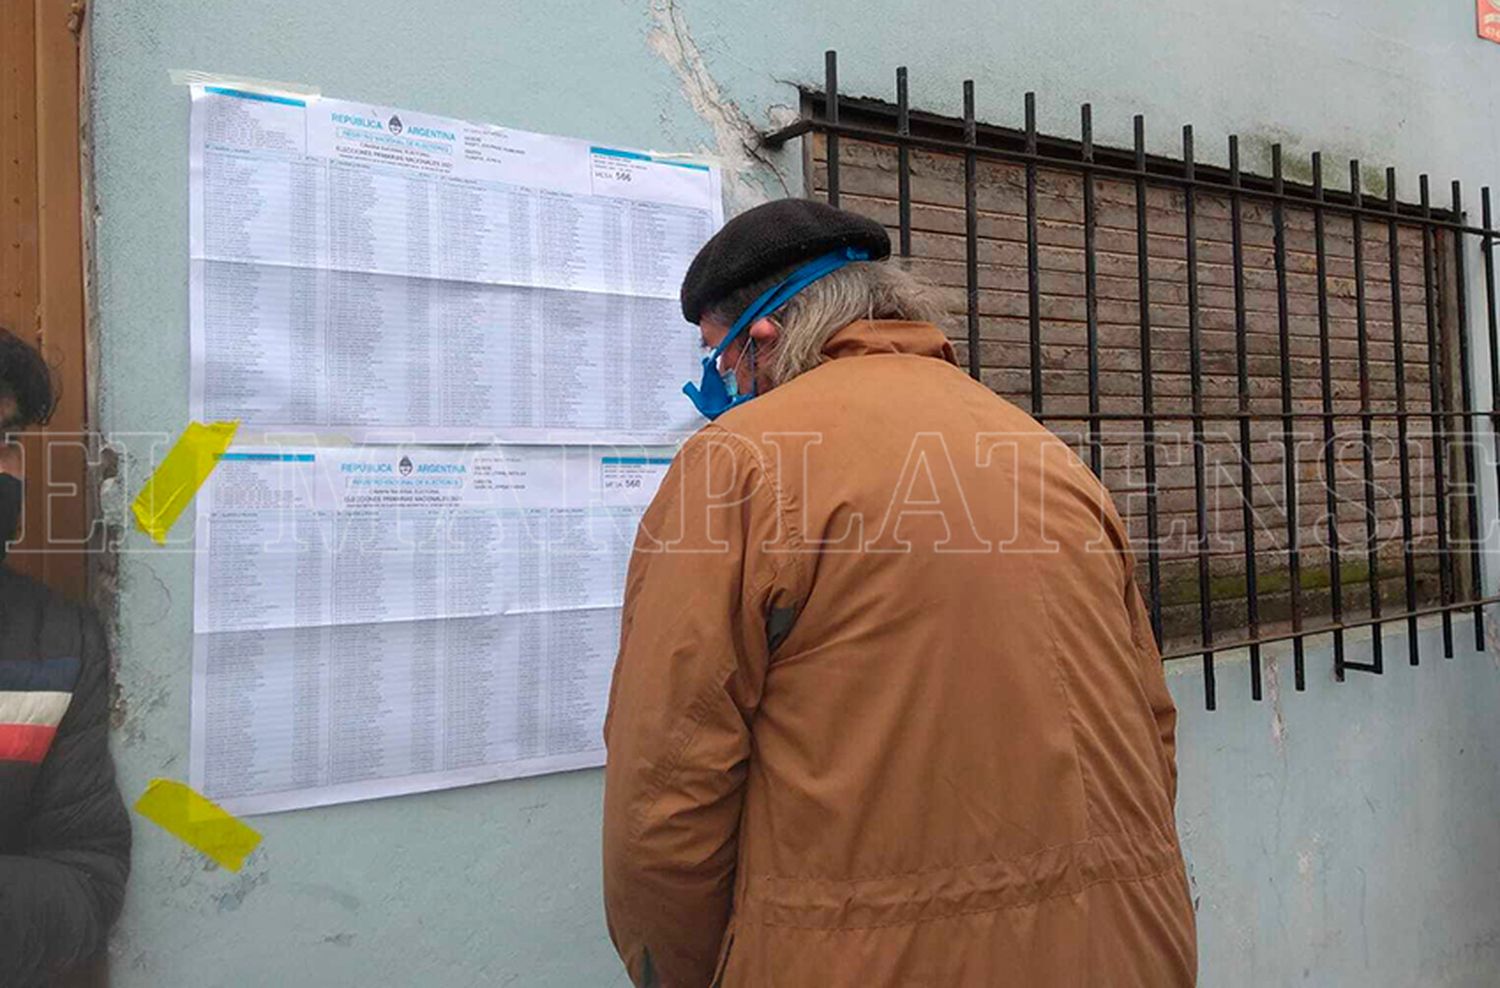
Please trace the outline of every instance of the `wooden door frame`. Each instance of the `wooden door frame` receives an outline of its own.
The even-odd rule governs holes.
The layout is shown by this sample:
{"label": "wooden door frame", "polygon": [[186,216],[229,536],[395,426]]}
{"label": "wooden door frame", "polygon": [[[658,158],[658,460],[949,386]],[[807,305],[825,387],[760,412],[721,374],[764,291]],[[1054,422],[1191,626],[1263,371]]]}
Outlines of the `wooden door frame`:
{"label": "wooden door frame", "polygon": [[8,555],[6,563],[77,600],[86,599],[92,512],[89,476],[91,407],[86,292],[83,47],[86,18],[82,0],[0,0],[0,323],[40,348],[52,370],[59,404],[49,425],[22,438],[27,470],[24,536]]}

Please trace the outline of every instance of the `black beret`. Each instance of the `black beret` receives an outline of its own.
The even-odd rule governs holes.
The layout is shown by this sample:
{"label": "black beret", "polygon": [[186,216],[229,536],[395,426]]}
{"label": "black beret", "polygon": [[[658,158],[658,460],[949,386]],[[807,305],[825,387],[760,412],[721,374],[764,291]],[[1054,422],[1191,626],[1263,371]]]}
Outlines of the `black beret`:
{"label": "black beret", "polygon": [[787,268],[848,246],[867,250],[872,261],[890,256],[891,244],[885,229],[873,220],[809,199],[784,199],[762,204],[733,218],[701,248],[686,272],[679,297],[685,320],[697,324],[707,308],[740,289]]}

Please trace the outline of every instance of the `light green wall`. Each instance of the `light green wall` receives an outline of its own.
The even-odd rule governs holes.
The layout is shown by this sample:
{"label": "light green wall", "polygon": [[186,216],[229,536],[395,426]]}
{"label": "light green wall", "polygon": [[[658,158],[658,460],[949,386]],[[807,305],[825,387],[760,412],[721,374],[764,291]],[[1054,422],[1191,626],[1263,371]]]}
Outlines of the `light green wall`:
{"label": "light green wall", "polygon": [[[1015,124],[1024,90],[1038,90],[1043,129],[1071,134],[1080,100],[1093,100],[1099,141],[1128,144],[1130,114],[1146,112],[1155,149],[1174,148],[1182,121],[1196,123],[1200,160],[1221,161],[1224,135],[1241,132],[1257,168],[1270,141],[1417,170],[1478,183],[1495,178],[1500,142],[1492,95],[1500,86],[1500,47],[1475,41],[1468,0],[1255,0],[1229,5],[1186,0],[1104,0],[1089,4],[952,0],[940,4],[765,0],[551,0],[547,3],[260,0],[97,0],[92,6],[100,425],[110,434],[176,435],[187,417],[187,92],[169,83],[168,69],[189,68],[316,85],[328,94],[631,146],[713,152],[730,168],[730,207],[801,185],[796,152],[756,161],[744,138],[797,105],[796,84],[820,81],[824,48],[840,48],[845,92],[888,95],[897,64],[911,66],[914,104],[956,113],[963,77],[976,77],[981,118]],[[1500,957],[1497,671],[1487,655],[1331,686],[1326,655],[1315,649],[1311,691],[1252,706],[1229,671],[1218,714],[1204,713],[1192,664],[1171,670],[1183,707],[1181,816],[1201,905],[1205,985],[1492,985]],[[566,988],[622,983],[602,928],[598,891],[599,775],[583,773],[257,819],[266,843],[238,877],[206,866],[196,854],[141,822],[130,899],[113,950],[120,986],[489,985]],[[154,775],[186,777],[192,561],[129,533],[119,558],[117,630],[121,681],[116,748],[129,799]],[[105,505],[117,520],[149,457],[149,439],[135,438]]]}

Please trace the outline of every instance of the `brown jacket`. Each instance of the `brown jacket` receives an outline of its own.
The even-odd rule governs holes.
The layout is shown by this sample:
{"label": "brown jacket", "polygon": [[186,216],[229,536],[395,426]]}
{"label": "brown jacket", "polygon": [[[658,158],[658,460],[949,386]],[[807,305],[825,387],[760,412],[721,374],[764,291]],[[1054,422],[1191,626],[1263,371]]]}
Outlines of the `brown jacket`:
{"label": "brown jacket", "polygon": [[861,321],[834,335],[821,366],[723,416],[685,443],[642,523],[627,583],[621,646],[605,729],[604,881],[609,930],[635,984],[682,988],[876,988],[1184,986],[1196,981],[1194,917],[1175,831],[1174,709],[1138,591],[1124,528],[1101,485],[1060,440],[959,370],[942,332],[927,324]]}

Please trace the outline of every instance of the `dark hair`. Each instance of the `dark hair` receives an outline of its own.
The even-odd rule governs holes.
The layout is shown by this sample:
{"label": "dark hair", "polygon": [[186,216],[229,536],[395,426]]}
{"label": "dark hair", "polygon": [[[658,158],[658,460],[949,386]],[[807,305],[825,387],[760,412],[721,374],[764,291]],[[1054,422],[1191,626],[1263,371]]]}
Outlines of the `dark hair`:
{"label": "dark hair", "polygon": [[36,348],[8,330],[0,326],[0,400],[9,399],[15,402],[15,414],[11,419],[0,424],[7,428],[45,424],[51,417],[55,408],[55,397],[50,370],[41,354]]}

